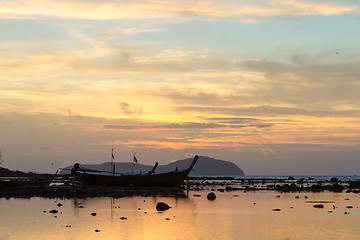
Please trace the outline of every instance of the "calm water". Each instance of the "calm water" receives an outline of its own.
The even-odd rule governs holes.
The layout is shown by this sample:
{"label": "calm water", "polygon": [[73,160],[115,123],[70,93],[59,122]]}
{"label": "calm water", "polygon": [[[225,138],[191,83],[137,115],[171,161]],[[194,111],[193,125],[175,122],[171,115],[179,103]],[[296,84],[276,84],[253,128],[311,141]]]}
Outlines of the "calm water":
{"label": "calm water", "polygon": [[[299,239],[360,239],[360,195],[352,193],[280,193],[273,191],[244,192],[240,191],[216,193],[217,197],[214,201],[207,200],[206,196],[209,191],[191,191],[188,198],[154,197],[127,197],[118,199],[106,198],[96,198],[61,200],[40,198],[22,199],[0,199],[0,239],[4,240],[23,239],[72,239],[76,240],[87,239],[231,239],[267,239],[272,240]],[[155,206],[158,201],[163,201],[169,204],[172,208],[162,213],[156,211]],[[308,203],[305,201],[329,201],[322,210],[313,207],[314,203]],[[57,214],[45,212],[53,209],[59,210]],[[271,211],[276,208],[282,211]],[[201,197],[193,196],[198,193]],[[56,205],[62,203],[61,208]],[[120,220],[124,216],[127,220]],[[97,228],[101,232],[94,232]],[[345,208],[352,205],[354,208]],[[91,216],[94,211],[97,215]]]}
{"label": "calm water", "polygon": [[[291,176],[293,177],[297,180],[302,179],[306,179],[311,178],[315,180],[329,181],[334,177],[341,181],[358,181],[360,180],[360,176],[356,175],[349,175],[345,176],[331,175],[327,176],[311,175],[312,176],[306,175],[303,176]],[[289,179],[287,178],[291,175],[283,176],[252,176],[248,175],[246,176],[238,177],[234,176],[235,178],[242,179]]]}

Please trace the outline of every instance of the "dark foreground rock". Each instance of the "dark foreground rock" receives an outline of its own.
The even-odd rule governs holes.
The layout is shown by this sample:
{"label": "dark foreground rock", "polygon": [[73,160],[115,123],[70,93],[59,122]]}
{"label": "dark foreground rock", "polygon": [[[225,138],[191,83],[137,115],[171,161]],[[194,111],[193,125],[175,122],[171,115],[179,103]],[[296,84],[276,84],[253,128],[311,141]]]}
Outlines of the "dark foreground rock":
{"label": "dark foreground rock", "polygon": [[167,204],[163,202],[158,202],[160,203],[157,203],[156,207],[157,211],[164,211],[170,209],[171,207]]}
{"label": "dark foreground rock", "polygon": [[150,187],[146,188],[134,187],[85,187],[80,185],[78,186],[24,186],[10,187],[0,188],[0,198],[10,199],[11,198],[29,198],[34,197],[53,198],[68,199],[75,198],[100,197],[123,198],[121,197],[144,196],[167,196],[172,197],[185,198],[186,194],[184,193],[184,189],[176,187],[172,188],[162,187]]}
{"label": "dark foreground rock", "polygon": [[207,195],[207,199],[210,200],[215,200],[216,198],[216,197],[215,193],[211,192]]}
{"label": "dark foreground rock", "polygon": [[[223,178],[225,177],[215,178],[198,178],[189,180],[187,185],[180,187],[130,187],[82,186],[80,182],[70,177],[61,177],[61,179],[56,179],[55,183],[63,185],[51,186],[49,184],[52,180],[49,178],[19,178],[4,178],[0,179],[0,198],[10,199],[11,198],[29,198],[33,197],[54,198],[70,199],[71,198],[104,197],[119,198],[123,197],[144,196],[189,197],[189,191],[197,191],[209,189],[222,193],[232,191],[242,191],[246,192],[251,191],[273,190],[281,192],[319,192],[323,191],[355,193],[356,194],[360,193],[360,181],[341,181],[333,182],[309,179],[290,180],[286,179],[265,179],[259,178],[247,179]],[[195,195],[200,197],[200,194]]]}

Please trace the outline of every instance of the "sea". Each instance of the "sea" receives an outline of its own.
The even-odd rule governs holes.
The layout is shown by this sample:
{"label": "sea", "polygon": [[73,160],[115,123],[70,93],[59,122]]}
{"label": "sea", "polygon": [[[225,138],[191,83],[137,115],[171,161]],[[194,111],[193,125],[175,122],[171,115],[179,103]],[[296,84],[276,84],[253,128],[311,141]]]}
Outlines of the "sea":
{"label": "sea", "polygon": [[252,175],[254,176],[248,175],[244,176],[237,177],[239,176],[233,176],[234,178],[239,179],[287,179],[290,177],[292,177],[297,180],[304,179],[313,179],[317,181],[329,181],[333,178],[335,177],[336,178],[340,181],[355,181],[360,180],[360,175],[335,175],[307,175],[301,176],[297,175],[293,176],[289,175],[277,176],[272,176],[270,175],[266,176]]}
{"label": "sea", "polygon": [[[360,194],[352,192],[292,192],[286,193],[269,190],[249,191],[219,191],[212,186],[206,186],[199,190],[184,191],[185,197],[151,195],[145,195],[117,198],[103,197],[62,199],[31,197],[33,198],[0,198],[0,240],[30,240],[49,239],[54,240],[131,239],[187,239],[210,239],[279,240],[325,239],[330,240],[351,239],[360,239]],[[353,180],[359,180],[358,176],[292,176],[296,179],[307,179],[312,178],[325,181],[335,177],[342,181]],[[156,206],[160,201],[168,204],[171,208],[165,211],[157,211]],[[208,200],[207,195],[211,192],[215,193],[216,200]],[[267,176],[245,176],[250,179],[259,178],[263,179]],[[280,179],[288,179],[289,176],[276,176]]]}

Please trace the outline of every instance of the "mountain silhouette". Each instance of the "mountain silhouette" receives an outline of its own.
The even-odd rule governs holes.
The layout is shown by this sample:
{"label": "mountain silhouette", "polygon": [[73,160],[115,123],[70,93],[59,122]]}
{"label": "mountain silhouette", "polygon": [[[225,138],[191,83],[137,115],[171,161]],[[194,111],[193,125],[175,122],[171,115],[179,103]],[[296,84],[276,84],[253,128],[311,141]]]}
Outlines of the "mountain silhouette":
{"label": "mountain silhouette", "polygon": [[[199,158],[193,169],[188,176],[245,176],[244,172],[235,164],[229,161],[219,160],[205,156],[199,156]],[[129,163],[131,162],[124,163],[114,162],[116,172],[125,174],[132,173],[137,174],[146,172],[151,170],[154,167],[150,165],[137,164]],[[166,165],[159,165],[156,169],[155,173],[161,173],[173,171],[178,167],[178,170],[187,169],[190,165],[193,159],[194,158],[187,158],[189,159],[180,160],[170,163]],[[101,164],[81,164],[82,168],[102,171],[106,171],[111,172],[111,162],[105,162]],[[73,166],[69,166],[60,171],[60,174],[68,174]]]}

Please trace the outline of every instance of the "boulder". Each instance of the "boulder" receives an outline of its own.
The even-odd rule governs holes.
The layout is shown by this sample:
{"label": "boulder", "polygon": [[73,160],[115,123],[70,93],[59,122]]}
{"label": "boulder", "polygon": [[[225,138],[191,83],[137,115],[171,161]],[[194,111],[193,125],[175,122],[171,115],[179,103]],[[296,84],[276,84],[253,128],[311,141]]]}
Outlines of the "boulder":
{"label": "boulder", "polygon": [[318,204],[313,206],[315,208],[324,208],[324,205],[322,204]]}
{"label": "boulder", "polygon": [[157,211],[164,211],[170,209],[171,207],[167,204],[163,202],[158,202],[160,203],[157,203],[156,207]]}
{"label": "boulder", "polygon": [[207,199],[210,200],[215,200],[216,198],[216,197],[215,193],[211,192],[207,195]]}

